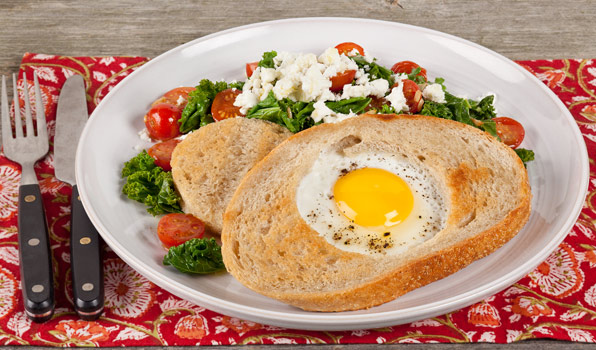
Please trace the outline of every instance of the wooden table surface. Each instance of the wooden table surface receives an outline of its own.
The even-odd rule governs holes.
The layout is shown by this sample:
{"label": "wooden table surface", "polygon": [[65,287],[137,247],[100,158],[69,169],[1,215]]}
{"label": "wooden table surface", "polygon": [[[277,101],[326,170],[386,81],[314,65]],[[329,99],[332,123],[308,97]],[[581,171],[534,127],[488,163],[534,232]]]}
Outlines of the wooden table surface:
{"label": "wooden table surface", "polygon": [[[190,40],[231,27],[269,20],[299,17],[360,17],[400,22],[430,28],[465,38],[514,59],[596,58],[596,0],[473,1],[467,0],[250,0],[243,1],[221,0],[192,1],[186,0],[0,0],[0,75],[17,72],[23,52],[72,55],[135,55],[153,57]],[[509,345],[481,344],[443,344],[430,347],[437,349],[493,349],[507,347],[522,349],[541,348],[547,349],[582,348],[588,345],[550,341],[530,341]],[[330,348],[370,349],[376,345],[362,345],[340,346],[316,346]],[[422,349],[417,345],[392,345],[383,347],[413,350]],[[260,349],[264,346],[249,346],[253,349]],[[287,345],[275,349],[291,349]],[[223,350],[230,347],[216,347]]]}

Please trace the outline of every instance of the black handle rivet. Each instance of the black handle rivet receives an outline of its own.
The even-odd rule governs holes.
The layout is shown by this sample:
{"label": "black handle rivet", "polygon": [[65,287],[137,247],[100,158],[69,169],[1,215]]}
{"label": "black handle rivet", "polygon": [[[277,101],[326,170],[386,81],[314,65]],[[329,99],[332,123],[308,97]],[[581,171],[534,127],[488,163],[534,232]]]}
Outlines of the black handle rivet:
{"label": "black handle rivet", "polygon": [[38,285],[33,285],[31,289],[32,291],[32,292],[36,293],[40,293],[44,291],[44,289],[45,289],[43,285],[42,285],[36,284]]}
{"label": "black handle rivet", "polygon": [[33,238],[28,240],[28,244],[31,246],[35,246],[39,245],[40,241],[40,240],[36,238]]}
{"label": "black handle rivet", "polygon": [[91,239],[88,237],[84,237],[80,239],[80,244],[85,245],[89,244],[90,242],[91,244]]}
{"label": "black handle rivet", "polygon": [[82,290],[85,291],[92,291],[94,289],[94,285],[91,283],[84,283],[82,286]]}
{"label": "black handle rivet", "polygon": [[25,202],[29,202],[28,203],[32,202],[36,200],[36,196],[34,195],[28,195],[24,197]]}

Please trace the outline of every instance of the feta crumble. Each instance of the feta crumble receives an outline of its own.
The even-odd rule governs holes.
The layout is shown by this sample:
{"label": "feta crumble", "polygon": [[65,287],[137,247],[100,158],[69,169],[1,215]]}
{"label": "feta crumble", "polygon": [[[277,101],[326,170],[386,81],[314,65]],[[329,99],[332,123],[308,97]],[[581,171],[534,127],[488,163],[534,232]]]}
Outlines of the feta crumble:
{"label": "feta crumble", "polygon": [[424,99],[439,103],[444,103],[446,102],[445,98],[445,94],[443,90],[441,85],[436,83],[432,83],[434,84],[428,84],[424,89],[422,92],[422,95]]}

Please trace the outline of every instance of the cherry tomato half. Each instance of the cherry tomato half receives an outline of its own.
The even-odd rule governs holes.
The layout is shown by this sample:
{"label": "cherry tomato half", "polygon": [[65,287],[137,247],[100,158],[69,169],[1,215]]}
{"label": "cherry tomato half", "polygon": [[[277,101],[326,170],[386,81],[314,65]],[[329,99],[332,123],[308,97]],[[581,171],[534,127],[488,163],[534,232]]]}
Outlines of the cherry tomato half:
{"label": "cherry tomato half", "polygon": [[176,106],[180,108],[180,109],[184,109],[188,100],[188,94],[196,88],[193,87],[179,87],[171,90],[167,92],[161,97],[156,100],[152,103],[152,106],[162,103],[168,103]]}
{"label": "cherry tomato half", "polygon": [[502,142],[511,147],[515,149],[521,144],[525,136],[525,130],[521,124],[515,120],[511,118],[505,117],[497,117],[492,120],[496,122],[496,128],[497,134],[500,138]]}
{"label": "cherry tomato half", "polygon": [[246,63],[246,74],[249,79],[258,66],[258,62],[259,64],[258,60],[257,62]]}
{"label": "cherry tomato half", "polygon": [[356,70],[347,70],[343,72],[341,72],[330,78],[332,85],[329,89],[333,92],[338,92],[342,90],[344,85],[349,84],[353,81],[356,73]]}
{"label": "cherry tomato half", "polygon": [[180,135],[179,126],[178,121],[181,115],[182,110],[173,104],[165,103],[158,103],[151,108],[144,118],[145,125],[151,138],[157,140],[167,140]]}
{"label": "cherry tomato half", "polygon": [[[413,81],[406,78],[403,82],[403,94],[406,99],[406,103],[409,108],[409,112],[413,114],[419,112],[422,108],[424,104],[424,101],[422,97],[422,93],[418,85]],[[393,87],[395,87],[399,84],[394,84]]]}
{"label": "cherry tomato half", "polygon": [[391,69],[394,73],[399,74],[410,74],[413,70],[417,68],[421,68],[420,73],[419,71],[418,76],[422,76],[426,81],[427,79],[427,74],[426,69],[425,69],[421,67],[416,63],[411,61],[401,61],[393,65]]}
{"label": "cherry tomato half", "polygon": [[154,145],[147,151],[149,155],[155,159],[155,164],[161,168],[166,171],[170,171],[171,167],[170,163],[173,151],[176,146],[181,140],[175,139],[171,139],[166,141],[161,142]]}
{"label": "cherry tomato half", "polygon": [[218,93],[215,97],[212,104],[211,108],[211,112],[215,121],[220,121],[225,119],[232,118],[243,115],[240,112],[240,107],[234,106],[233,104],[236,98],[241,92],[240,90],[236,89],[227,89]]}
{"label": "cherry tomato half", "polygon": [[164,247],[168,248],[182,244],[187,241],[194,238],[201,238],[204,236],[205,228],[205,224],[199,219],[190,214],[178,213],[172,213],[162,217],[159,222],[157,228],[157,234]]}
{"label": "cherry tomato half", "polygon": [[347,56],[353,56],[352,52],[355,48],[356,49],[360,55],[364,56],[364,49],[359,45],[355,43],[351,42],[344,42],[342,43],[341,43],[334,47],[338,50],[338,51],[340,55],[343,54]]}

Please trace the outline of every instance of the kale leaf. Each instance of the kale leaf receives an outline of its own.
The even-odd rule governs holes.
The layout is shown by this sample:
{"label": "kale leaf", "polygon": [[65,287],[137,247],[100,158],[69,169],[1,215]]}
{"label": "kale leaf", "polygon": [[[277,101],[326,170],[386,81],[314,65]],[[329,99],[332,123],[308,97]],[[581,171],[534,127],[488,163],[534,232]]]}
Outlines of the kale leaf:
{"label": "kale leaf", "polygon": [[[465,98],[455,96],[445,91],[445,103],[440,103],[428,100],[424,104],[420,114],[458,121],[481,129],[498,138],[496,131],[496,123],[492,120],[496,115],[494,109],[494,96],[490,95],[479,101],[470,100]],[[442,80],[438,82],[442,84]]]}
{"label": "kale leaf", "polygon": [[522,148],[518,148],[514,150],[516,153],[520,158],[526,167],[526,163],[534,160],[535,159],[535,155],[533,151],[531,150],[526,149]]}
{"label": "kale leaf", "polygon": [[370,76],[370,80],[383,79],[387,80],[390,87],[394,85],[393,73],[391,70],[378,64],[373,60],[372,62],[368,62],[363,56],[359,55],[350,56],[351,59]]}
{"label": "kale leaf", "polygon": [[310,116],[314,110],[313,102],[298,102],[285,98],[282,100],[276,100],[274,93],[270,91],[267,97],[256,105],[247,113],[246,117],[265,120],[284,126],[291,132],[296,133],[312,126],[315,124]]}
{"label": "kale leaf", "polygon": [[333,111],[337,113],[348,114],[351,112],[357,114],[363,111],[370,103],[373,99],[366,97],[355,97],[336,101],[331,101],[325,102],[326,106]]}
{"label": "kale leaf", "polygon": [[229,88],[234,88],[241,89],[244,83],[233,83],[229,84],[224,81],[214,82],[207,79],[202,79],[194,90],[189,93],[187,104],[182,112],[179,122],[180,126],[179,129],[182,134],[186,133],[213,122],[213,119],[210,111],[213,100],[218,93]]}
{"label": "kale leaf", "polygon": [[194,238],[178,246],[171,247],[163,259],[163,265],[170,265],[182,272],[200,274],[207,274],[216,272],[225,269],[221,252],[221,248],[213,238],[208,239],[200,238]]}
{"label": "kale leaf", "polygon": [[277,52],[275,51],[271,51],[267,52],[264,52],[262,58],[259,62],[257,67],[271,68],[275,68],[274,60],[272,59],[277,56]]}
{"label": "kale leaf", "polygon": [[165,213],[181,212],[181,208],[179,203],[180,198],[174,189],[173,179],[171,173],[165,171],[155,164],[154,160],[144,149],[142,152],[124,164],[121,174],[123,178],[127,179],[121,191],[129,198],[135,200],[148,206],[147,211],[154,216]]}

